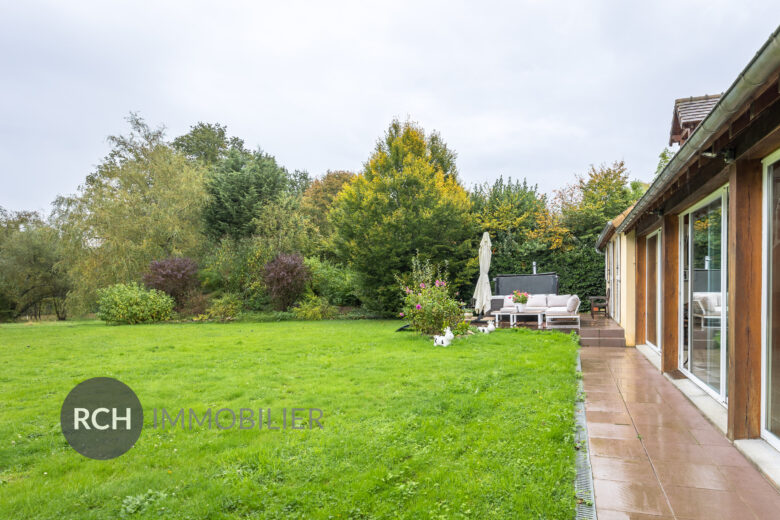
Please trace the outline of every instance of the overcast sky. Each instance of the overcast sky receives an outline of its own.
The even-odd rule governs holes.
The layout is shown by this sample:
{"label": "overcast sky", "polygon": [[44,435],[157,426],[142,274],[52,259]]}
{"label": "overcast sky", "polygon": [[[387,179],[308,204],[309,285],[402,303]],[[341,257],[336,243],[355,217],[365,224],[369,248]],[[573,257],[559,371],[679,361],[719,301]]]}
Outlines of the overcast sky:
{"label": "overcast sky", "polygon": [[547,193],[571,181],[591,165],[624,158],[634,178],[649,180],[668,137],[674,98],[724,92],[780,22],[776,2],[677,1],[673,2],[580,1],[562,2],[333,2],[141,2],[0,2],[0,206],[14,210],[47,208],[56,195],[72,193],[107,152],[106,135],[127,132],[126,114],[137,110],[151,125],[165,124],[171,139],[198,121],[223,123],[250,146],[260,146],[290,169],[304,169],[317,176],[329,169],[359,170],[394,116],[416,120],[427,130],[438,130],[458,155],[458,166],[466,186],[503,176],[524,177]]}

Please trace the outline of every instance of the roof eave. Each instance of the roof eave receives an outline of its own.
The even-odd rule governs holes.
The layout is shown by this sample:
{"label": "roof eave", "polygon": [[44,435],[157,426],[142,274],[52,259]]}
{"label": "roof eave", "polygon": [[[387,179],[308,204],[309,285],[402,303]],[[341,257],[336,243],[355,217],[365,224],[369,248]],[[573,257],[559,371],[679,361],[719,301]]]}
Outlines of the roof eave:
{"label": "roof eave", "polygon": [[622,233],[631,228],[648,207],[667,187],[688,162],[702,150],[709,140],[736,111],[741,108],[754,92],[764,84],[780,65],[780,27],[778,27],[739,75],[729,88],[720,98],[712,110],[684,143],[636,204],[633,209],[618,227],[617,231]]}
{"label": "roof eave", "polygon": [[611,239],[614,234],[616,228],[613,224],[613,221],[608,221],[604,228],[598,237],[596,243],[596,248],[595,248],[598,252],[602,252],[607,243]]}

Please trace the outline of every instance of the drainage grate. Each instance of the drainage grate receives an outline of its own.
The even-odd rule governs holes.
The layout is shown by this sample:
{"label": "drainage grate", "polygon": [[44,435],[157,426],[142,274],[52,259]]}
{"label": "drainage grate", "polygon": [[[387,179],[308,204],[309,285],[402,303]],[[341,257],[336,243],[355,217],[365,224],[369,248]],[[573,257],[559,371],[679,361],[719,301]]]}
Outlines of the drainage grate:
{"label": "drainage grate", "polygon": [[[576,467],[575,494],[577,498],[576,513],[576,520],[597,520],[596,515],[592,474],[588,450],[588,442],[587,427],[584,402],[577,401],[575,408],[575,441],[580,447],[576,454]],[[584,393],[581,378],[578,385],[578,395]],[[578,354],[577,369],[581,373],[581,362]]]}

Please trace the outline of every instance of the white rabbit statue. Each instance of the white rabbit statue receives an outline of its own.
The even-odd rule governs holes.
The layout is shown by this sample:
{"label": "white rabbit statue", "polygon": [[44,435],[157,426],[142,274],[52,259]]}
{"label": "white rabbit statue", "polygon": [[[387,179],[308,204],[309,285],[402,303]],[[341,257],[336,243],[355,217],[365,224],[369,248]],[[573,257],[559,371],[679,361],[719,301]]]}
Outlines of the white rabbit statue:
{"label": "white rabbit statue", "polygon": [[434,338],[434,344],[435,346],[439,346],[446,347],[450,345],[450,339],[447,338],[447,336],[443,336],[435,335]]}
{"label": "white rabbit statue", "polygon": [[455,337],[453,333],[450,328],[451,327],[446,327],[444,330],[444,339],[445,337],[448,341],[452,341],[454,338]]}
{"label": "white rabbit statue", "polygon": [[488,332],[492,332],[496,330],[496,327],[494,321],[491,320],[488,324],[486,328]]}

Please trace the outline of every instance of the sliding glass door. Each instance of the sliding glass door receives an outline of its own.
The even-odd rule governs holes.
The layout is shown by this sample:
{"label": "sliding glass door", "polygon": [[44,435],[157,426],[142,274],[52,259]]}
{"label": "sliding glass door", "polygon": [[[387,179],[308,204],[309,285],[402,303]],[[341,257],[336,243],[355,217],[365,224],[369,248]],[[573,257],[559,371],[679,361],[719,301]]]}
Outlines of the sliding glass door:
{"label": "sliding glass door", "polygon": [[660,281],[660,231],[646,237],[646,342],[651,346],[657,349],[660,349],[660,304],[661,300]]}
{"label": "sliding glass door", "polygon": [[692,376],[694,380],[724,403],[727,395],[726,381],[727,355],[726,333],[727,313],[727,273],[725,264],[727,256],[726,218],[728,190],[723,188],[697,205],[681,217],[681,292],[682,298],[680,368]]}
{"label": "sliding glass door", "polygon": [[765,263],[767,274],[765,281],[766,299],[765,297],[766,334],[764,359],[765,381],[763,390],[764,396],[764,431],[773,434],[766,439],[780,447],[780,160],[765,166],[766,177],[767,206],[765,220],[768,224],[765,237]]}

